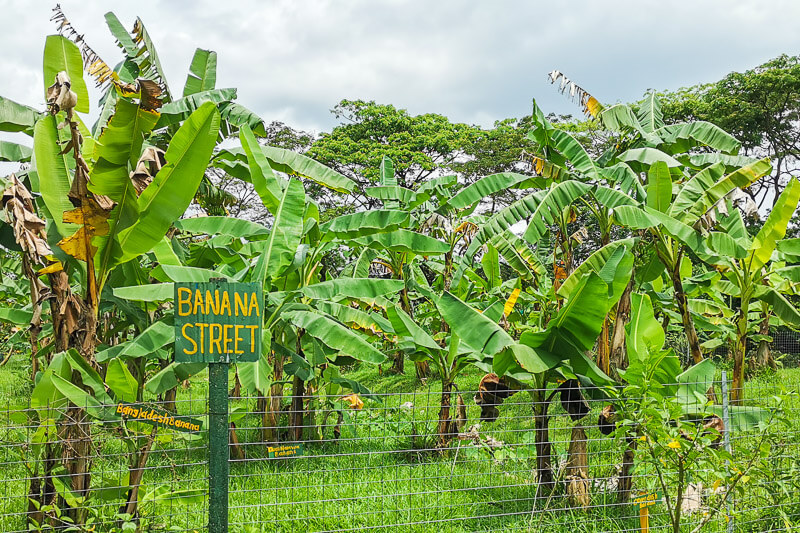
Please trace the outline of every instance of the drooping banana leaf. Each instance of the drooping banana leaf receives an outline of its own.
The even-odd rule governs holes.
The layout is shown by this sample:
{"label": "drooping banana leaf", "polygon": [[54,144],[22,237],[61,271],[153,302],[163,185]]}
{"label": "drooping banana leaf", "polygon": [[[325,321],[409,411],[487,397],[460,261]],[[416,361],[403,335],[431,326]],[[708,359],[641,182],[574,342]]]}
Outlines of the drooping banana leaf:
{"label": "drooping banana leaf", "polygon": [[40,112],[28,106],[23,105],[6,98],[0,96],[0,131],[9,132],[23,132],[29,135],[33,135],[34,126],[38,119],[42,116]]}
{"label": "drooping banana leaf", "polygon": [[534,185],[535,179],[530,176],[512,172],[504,172],[486,176],[480,179],[468,186],[462,189],[454,196],[447,201],[448,206],[457,209],[462,209],[468,207],[492,194],[503,191],[521,184],[526,185]]}
{"label": "drooping banana leaf", "polygon": [[119,264],[147,252],[161,240],[173,222],[182,215],[192,200],[202,178],[216,141],[220,118],[216,107],[210,103],[206,103],[190,116],[173,136],[165,155],[167,163],[158,173],[151,184],[144,190],[138,199],[139,217],[133,225],[117,234],[111,256],[110,264]]}
{"label": "drooping banana leaf", "polygon": [[268,160],[273,170],[303,178],[310,179],[318,184],[344,194],[352,193],[357,185],[349,178],[322,164],[311,158],[293,151],[269,146],[261,146],[261,150]]}
{"label": "drooping banana leaf", "polygon": [[406,211],[384,209],[364,211],[339,216],[322,225],[323,241],[334,239],[350,239],[378,233],[385,233],[408,227],[410,214]]}
{"label": "drooping banana leaf", "polygon": [[0,162],[26,162],[30,161],[33,152],[30,147],[7,141],[0,140]]}
{"label": "drooping banana leaf", "polygon": [[357,360],[372,363],[382,363],[387,357],[356,333],[323,314],[311,311],[294,310],[281,313],[280,317],[296,327],[305,329],[306,333],[314,337],[329,347]]}

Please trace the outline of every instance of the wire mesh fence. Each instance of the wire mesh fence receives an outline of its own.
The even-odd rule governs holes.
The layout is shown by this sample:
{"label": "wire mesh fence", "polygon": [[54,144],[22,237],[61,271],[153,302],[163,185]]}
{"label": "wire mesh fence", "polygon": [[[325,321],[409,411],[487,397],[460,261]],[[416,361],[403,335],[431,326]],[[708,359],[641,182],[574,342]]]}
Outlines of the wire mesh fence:
{"label": "wire mesh fence", "polygon": [[[672,531],[675,514],[680,508],[682,531],[784,531],[800,521],[800,449],[796,446],[800,425],[800,403],[789,382],[749,381],[741,404],[725,406],[722,382],[665,384],[639,397],[635,390],[578,388],[568,382],[530,391],[499,387],[443,392],[433,382],[412,392],[327,396],[324,390],[307,391],[302,397],[230,397],[229,531],[357,531],[640,531],[643,509],[634,500],[649,497],[655,503],[646,509],[651,531]],[[78,417],[64,405],[48,409],[6,408],[0,412],[0,531],[64,529],[78,511],[85,531],[203,531],[209,521],[207,403],[205,397],[144,405],[201,421],[201,431],[187,432],[134,422],[135,416]],[[86,491],[75,491],[70,469],[76,459],[86,459],[91,477]],[[74,453],[81,445],[76,435],[87,435],[90,442],[84,457]],[[36,482],[42,502],[31,504]],[[86,407],[117,409],[117,405]]]}
{"label": "wire mesh fence", "polygon": [[80,409],[61,404],[36,408],[0,406],[0,532],[41,531],[202,531],[207,523],[206,506],[208,488],[206,435],[201,421],[197,432],[160,428],[150,423],[136,421],[139,414],[143,421],[149,413],[169,415],[175,428],[188,416],[204,418],[206,400],[202,398],[135,404],[137,410],[121,413],[121,404],[107,405],[95,403]]}

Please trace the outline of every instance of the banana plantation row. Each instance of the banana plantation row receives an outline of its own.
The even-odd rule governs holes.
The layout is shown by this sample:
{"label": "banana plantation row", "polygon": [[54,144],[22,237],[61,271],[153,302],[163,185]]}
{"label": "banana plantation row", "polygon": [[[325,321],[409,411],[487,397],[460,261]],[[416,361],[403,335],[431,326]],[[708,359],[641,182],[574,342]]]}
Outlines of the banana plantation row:
{"label": "banana plantation row", "polygon": [[[770,326],[800,326],[800,315],[790,300],[800,279],[800,239],[783,239],[800,197],[800,183],[793,177],[754,234],[736,203],[740,192],[771,172],[770,161],[738,156],[739,141],[707,122],[665,124],[655,94],[634,105],[604,105],[575,86],[587,114],[614,138],[613,147],[594,158],[573,136],[550,123],[534,102],[529,173],[494,173],[467,185],[451,174],[432,177],[412,190],[398,185],[390,158],[382,161],[378,186],[366,187],[302,154],[262,144],[264,121],[235,100],[236,89],[216,88],[216,53],[197,49],[182,93],[171,93],[149,34],[139,19],[129,33],[111,12],[105,20],[124,57],[114,68],[103,62],[58,10],[59,33],[46,38],[43,69],[47,107],[41,110],[0,97],[0,131],[17,133],[19,143],[0,141],[1,160],[21,164],[2,180],[4,266],[15,278],[5,284],[0,319],[20,326],[32,359],[30,406],[36,410],[35,460],[30,462],[29,518],[35,523],[86,522],[85,506],[69,506],[76,496],[89,501],[101,486],[92,469],[93,444],[88,424],[126,425],[108,406],[121,402],[175,401],[177,388],[205,368],[203,364],[173,362],[173,283],[221,278],[263,285],[263,352],[258,362],[237,364],[234,394],[256,397],[263,416],[263,443],[321,439],[326,415],[370,397],[370,390],[347,375],[351,367],[373,365],[376,373],[413,372],[421,379],[441,381],[437,444],[444,453],[463,425],[456,413],[466,401],[454,385],[459,374],[475,366],[486,375],[485,386],[534,389],[538,483],[547,488],[554,484],[548,429],[549,385],[557,386],[576,424],[571,435],[577,451],[586,440],[581,420],[583,395],[607,399],[611,432],[644,448],[649,419],[625,398],[665,399],[679,391],[684,399],[659,425],[665,439],[696,419],[716,417],[721,399],[704,400],[716,368],[703,354],[727,344],[733,365],[732,412],[743,408],[750,353],[765,355]],[[270,214],[269,226],[225,215],[213,177],[223,175],[252,187]],[[136,517],[138,490],[155,436],[151,428],[129,423],[123,434],[131,472],[124,510]],[[379,201],[380,208],[329,217],[311,194],[323,187],[342,197],[357,194]],[[587,498],[586,455],[577,460],[568,490],[578,506]],[[91,127],[82,120],[90,110],[87,78],[103,89],[97,121]],[[666,332],[685,334],[690,349],[688,362],[665,346]],[[518,199],[496,212],[486,212],[485,199],[511,189]],[[599,233],[600,247],[586,250],[584,223]],[[731,467],[722,483],[732,491],[745,472]],[[69,487],[53,487],[53,476],[68,474]],[[753,428],[770,413],[747,417]],[[499,399],[484,406],[498,414]]]}

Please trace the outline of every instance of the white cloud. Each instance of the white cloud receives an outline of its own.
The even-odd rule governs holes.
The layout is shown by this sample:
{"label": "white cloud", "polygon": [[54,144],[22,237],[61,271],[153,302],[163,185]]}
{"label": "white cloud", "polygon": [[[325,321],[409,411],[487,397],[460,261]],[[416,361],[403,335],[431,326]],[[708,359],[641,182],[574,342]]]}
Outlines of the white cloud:
{"label": "white cloud", "polygon": [[[337,123],[328,111],[341,99],[370,99],[406,108],[412,113],[437,112],[456,120],[489,125],[495,120],[527,113],[533,96],[546,111],[579,113],[578,109],[547,84],[546,73],[556,67],[605,102],[636,100],[647,88],[670,89],[718,79],[733,70],[744,70],[784,52],[796,53],[800,37],[793,27],[800,14],[800,3],[788,0],[770,2],[711,0],[689,4],[646,0],[543,2],[382,1],[235,1],[161,2],[144,0],[113,7],[125,27],[131,27],[136,15],[141,16],[157,46],[173,93],[180,94],[195,46],[219,52],[218,87],[239,87],[239,101],[269,120],[282,120],[296,127],[319,130],[328,129]],[[5,52],[0,60],[0,94],[22,102],[42,106],[41,56],[45,35],[54,32],[49,6],[43,3],[5,0],[0,25],[0,44]],[[121,58],[103,18],[108,2],[67,0],[61,3],[68,17],[95,50],[111,64]]]}

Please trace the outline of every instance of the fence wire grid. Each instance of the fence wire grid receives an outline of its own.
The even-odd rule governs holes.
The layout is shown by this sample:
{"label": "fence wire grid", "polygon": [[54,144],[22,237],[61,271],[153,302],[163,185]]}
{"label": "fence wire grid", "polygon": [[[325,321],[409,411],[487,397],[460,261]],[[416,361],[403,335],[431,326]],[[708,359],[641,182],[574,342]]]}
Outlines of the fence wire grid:
{"label": "fence wire grid", "polygon": [[[560,397],[555,388],[517,391],[502,401],[475,402],[485,391],[454,390],[449,395],[453,422],[443,437],[440,425],[442,391],[432,384],[418,391],[331,398],[317,394],[295,399],[284,395],[276,423],[269,425],[268,401],[261,397],[230,397],[229,530],[238,532],[411,531],[640,531],[640,507],[630,502],[639,495],[656,494],[656,504],[648,508],[651,531],[673,531],[666,494],[676,509],[678,469],[668,455],[670,442],[647,442],[639,432],[623,434],[621,421],[607,420],[609,401],[582,387],[584,401]],[[204,531],[208,522],[208,468],[207,401],[205,397],[151,405],[203,421],[202,431],[192,433],[95,418],[70,419],[74,412],[64,407],[49,409],[45,418],[41,409],[7,409],[0,411],[0,530],[10,532],[68,529],[70,517],[79,509],[86,525],[78,531]],[[685,479],[681,505],[683,531],[785,531],[800,523],[800,450],[796,445],[800,424],[800,402],[779,383],[748,382],[743,406],[733,407],[723,426],[714,425],[709,417],[693,420],[698,433],[680,435],[684,451],[704,442],[717,451],[729,445],[733,459],[743,465],[761,449],[761,469],[746,472],[726,499],[726,483],[719,483],[728,462],[722,455],[714,461],[698,462]],[[71,492],[60,440],[81,424],[91,438],[89,491]],[[53,487],[45,508],[31,504],[32,485],[47,478]],[[539,455],[548,458],[553,483],[543,478]],[[547,438],[542,438],[541,405],[548,403]],[[718,380],[709,393],[721,405],[724,392]],[[43,432],[41,420],[55,419],[53,433]],[[748,413],[774,413],[756,424]],[[50,445],[50,466],[33,458],[45,456]],[[660,455],[647,455],[649,445],[660,446]],[[652,463],[665,459],[660,478]],[[291,409],[302,405],[302,417],[293,417]],[[576,420],[573,412],[576,405],[583,416]],[[131,514],[130,500],[139,502]],[[139,497],[130,498],[135,484]],[[549,452],[539,447],[549,441]]]}

